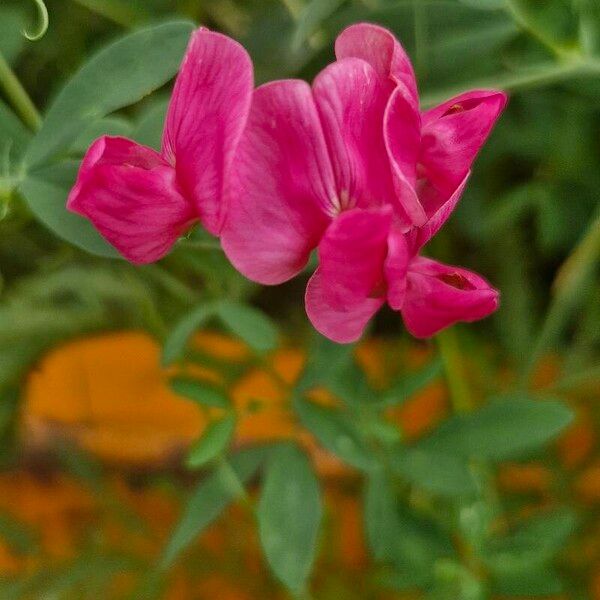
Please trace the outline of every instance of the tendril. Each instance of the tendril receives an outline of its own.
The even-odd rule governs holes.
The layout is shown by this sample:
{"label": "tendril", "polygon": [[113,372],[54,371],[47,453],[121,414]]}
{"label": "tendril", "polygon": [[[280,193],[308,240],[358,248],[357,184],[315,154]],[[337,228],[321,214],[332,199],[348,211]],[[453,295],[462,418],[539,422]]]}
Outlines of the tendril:
{"label": "tendril", "polygon": [[31,33],[26,30],[23,30],[23,34],[28,40],[32,41],[36,41],[42,38],[48,29],[49,21],[48,11],[46,6],[43,0],[34,0],[35,3],[38,10],[39,20],[40,22],[38,31],[33,32]]}

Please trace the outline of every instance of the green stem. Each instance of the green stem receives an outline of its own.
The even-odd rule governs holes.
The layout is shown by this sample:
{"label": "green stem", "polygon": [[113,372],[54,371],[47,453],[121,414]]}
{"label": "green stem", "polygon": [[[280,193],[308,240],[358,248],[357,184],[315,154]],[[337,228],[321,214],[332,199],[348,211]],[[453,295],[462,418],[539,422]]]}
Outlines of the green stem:
{"label": "green stem", "polygon": [[582,299],[585,286],[589,284],[600,259],[600,211],[594,218],[583,238],[563,263],[559,269],[553,284],[553,297],[540,332],[536,340],[530,357],[524,367],[520,382],[522,388],[526,388],[534,370],[539,360],[551,345],[556,342],[563,330],[566,323]]}
{"label": "green stem", "polygon": [[450,393],[451,400],[453,407],[456,412],[463,412],[471,410],[474,406],[466,377],[464,366],[464,361],[460,351],[458,340],[455,329],[451,328],[441,332],[436,336],[436,340],[441,356]]}
{"label": "green stem", "polygon": [[497,77],[493,77],[470,82],[462,86],[455,86],[443,90],[425,94],[421,96],[421,103],[424,108],[432,107],[464,91],[467,87],[476,89],[483,88],[494,88],[509,91],[515,91],[533,86],[549,85],[581,75],[600,75],[600,59],[577,59],[563,62],[551,63],[533,68],[529,68],[518,73],[510,73]]}
{"label": "green stem", "polygon": [[42,121],[41,117],[29,96],[12,70],[2,53],[0,53],[0,86],[4,91],[7,97],[24,123],[34,132],[40,129]]}

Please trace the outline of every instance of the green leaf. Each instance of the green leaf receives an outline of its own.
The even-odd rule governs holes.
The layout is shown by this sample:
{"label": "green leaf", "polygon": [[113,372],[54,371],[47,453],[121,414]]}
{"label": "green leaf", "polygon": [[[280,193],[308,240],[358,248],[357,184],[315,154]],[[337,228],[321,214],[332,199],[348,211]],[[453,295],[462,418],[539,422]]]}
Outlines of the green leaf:
{"label": "green leaf", "polygon": [[266,352],[275,348],[277,344],[278,333],[275,324],[264,313],[253,307],[228,300],[220,302],[216,305],[216,313],[222,322],[229,331],[240,338],[257,352]]}
{"label": "green leaf", "polygon": [[389,407],[401,404],[407,400],[441,375],[442,371],[442,361],[436,358],[420,370],[403,376],[388,389],[384,393],[382,397],[377,403],[382,407]]}
{"label": "green leaf", "polygon": [[572,4],[569,0],[545,0],[541,2],[537,0],[507,0],[507,5],[518,24],[522,26],[530,35],[547,46],[554,49],[572,49],[577,46],[578,30],[578,19]]}
{"label": "green leaf", "polygon": [[471,413],[455,415],[445,422],[429,436],[418,443],[417,447],[431,451],[486,460],[502,460],[518,456],[544,445],[554,438],[569,425],[573,417],[572,411],[560,401],[543,399],[539,400],[515,395],[497,398],[481,408]]}
{"label": "green leaf", "polygon": [[308,359],[302,375],[296,386],[296,391],[300,393],[317,386],[323,386],[346,403],[354,406],[361,405],[374,401],[376,395],[369,385],[365,373],[359,368],[354,359],[354,345],[339,345],[318,334],[314,334],[308,353]]}
{"label": "green leaf", "polygon": [[265,555],[274,574],[292,591],[299,594],[305,590],[315,557],[318,533],[322,511],[319,485],[306,455],[295,446],[286,444],[278,447],[269,460],[257,514],[260,538]]}
{"label": "green leaf", "polygon": [[584,50],[591,54],[597,54],[600,49],[600,6],[596,0],[578,0],[575,7],[579,10],[580,28],[580,40]]}
{"label": "green leaf", "polygon": [[503,8],[505,5],[505,0],[460,0],[461,3],[467,6],[478,9],[485,10],[494,10]]}
{"label": "green leaf", "polygon": [[433,587],[424,599],[429,600],[447,600],[451,598],[454,600],[486,600],[489,598],[484,583],[470,570],[466,567],[451,560],[441,560],[435,566],[435,581]]}
{"label": "green leaf", "polygon": [[90,59],[62,90],[46,115],[43,125],[29,147],[25,157],[26,162],[30,167],[39,165],[66,150],[90,123],[120,108],[133,104],[167,82],[176,74],[194,25],[186,21],[176,21],[161,24],[134,32],[114,42]]}
{"label": "green leaf", "polygon": [[168,105],[168,99],[160,99],[153,103],[144,111],[137,124],[132,134],[132,138],[141,144],[160,150],[162,136]]}
{"label": "green leaf", "polygon": [[295,403],[295,408],[303,425],[312,432],[323,446],[344,461],[358,469],[366,470],[372,467],[374,462],[358,431],[348,416],[338,409],[327,408],[305,400],[299,399]]}
{"label": "green leaf", "polygon": [[70,149],[74,153],[84,154],[94,140],[104,135],[115,136],[130,136],[132,129],[131,124],[126,118],[113,116],[100,119],[92,123],[81,132],[74,142]]}
{"label": "green leaf", "polygon": [[297,25],[292,38],[292,49],[297,51],[313,32],[346,1],[344,0],[310,0],[304,7],[300,16],[297,21]]}
{"label": "green leaf", "polygon": [[382,470],[372,470],[366,483],[364,506],[366,534],[368,542],[375,559],[381,562],[392,564],[401,570],[407,570],[424,584],[431,578],[434,564],[442,557],[452,555],[452,544],[446,535],[432,522],[418,517],[397,501],[387,478]]}
{"label": "green leaf", "polygon": [[3,169],[5,157],[8,156],[10,164],[15,164],[22,156],[32,136],[29,131],[18,118],[4,102],[0,101],[0,170]]}
{"label": "green leaf", "polygon": [[38,540],[33,530],[28,526],[18,521],[11,514],[0,513],[0,535],[4,544],[10,548],[12,552],[20,555],[31,554],[36,550]]}
{"label": "green leaf", "polygon": [[366,484],[364,504],[365,525],[368,543],[375,559],[384,562],[392,562],[396,557],[397,534],[400,527],[396,509],[396,503],[388,481],[383,472],[378,470],[371,473]]}
{"label": "green leaf", "polygon": [[[217,518],[236,496],[233,490],[226,485],[218,469],[202,480],[193,493],[184,510],[183,514],[170,539],[163,553],[160,563],[162,569],[170,568],[180,553],[209,525]],[[241,451],[231,459],[231,466],[241,481],[245,483],[253,477],[266,456],[267,447],[256,447]]]}
{"label": "green leaf", "polygon": [[320,334],[314,332],[309,349],[307,362],[301,377],[297,385],[297,390],[302,391],[320,385],[328,387],[337,379],[341,372],[345,371],[352,362],[353,345],[349,344],[338,344],[331,341]]}
{"label": "green leaf", "polygon": [[67,161],[57,165],[38,170],[29,174],[19,187],[29,207],[37,219],[60,237],[72,244],[93,254],[110,258],[119,258],[120,256],[116,249],[103,239],[90,222],[66,209],[66,202],[69,191],[75,180],[79,163],[75,161]]}
{"label": "green leaf", "polygon": [[170,380],[169,384],[171,388],[175,393],[204,406],[228,409],[231,405],[227,396],[224,392],[212,385],[189,377],[175,377]]}
{"label": "green leaf", "polygon": [[413,484],[433,493],[448,496],[471,496],[477,492],[476,480],[471,472],[467,459],[451,455],[414,448],[408,448],[400,450],[391,457],[391,466],[397,473]]}
{"label": "green leaf", "polygon": [[577,519],[571,510],[561,509],[545,514],[536,515],[505,536],[493,539],[486,547],[483,558],[490,571],[497,575],[502,575],[526,572],[536,565],[542,566],[552,559],[564,546],[567,539],[574,531],[577,523]]}
{"label": "green leaf", "polygon": [[207,427],[200,440],[193,446],[188,455],[186,462],[187,466],[193,469],[199,468],[215,458],[225,450],[230,441],[235,430],[236,420],[235,415],[229,415],[221,419],[210,423]]}
{"label": "green leaf", "polygon": [[498,594],[505,596],[517,596],[523,598],[529,598],[555,596],[562,594],[564,590],[564,586],[560,577],[553,569],[549,568],[538,569],[530,567],[522,572],[502,575],[493,578],[492,583],[493,591]]}
{"label": "green leaf", "polygon": [[215,314],[215,308],[214,304],[210,303],[198,306],[180,320],[171,331],[164,342],[162,354],[162,364],[166,366],[171,364],[180,359],[183,355],[188,341],[192,334]]}

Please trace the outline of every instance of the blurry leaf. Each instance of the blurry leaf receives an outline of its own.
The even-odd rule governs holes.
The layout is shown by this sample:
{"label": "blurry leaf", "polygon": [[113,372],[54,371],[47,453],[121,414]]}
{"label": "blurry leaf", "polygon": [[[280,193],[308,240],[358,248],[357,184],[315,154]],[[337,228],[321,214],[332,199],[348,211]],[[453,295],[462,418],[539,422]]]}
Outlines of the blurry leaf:
{"label": "blurry leaf", "polygon": [[0,513],[0,540],[10,548],[11,552],[21,555],[31,555],[35,547],[37,542],[35,533],[26,525],[16,520],[12,515]]}
{"label": "blurry leaf", "polygon": [[295,408],[302,423],[319,441],[327,449],[341,459],[356,468],[365,470],[370,468],[373,464],[373,460],[358,431],[351,421],[348,415],[337,409],[327,408],[308,401],[300,399],[295,402]]}
{"label": "blurry leaf", "polygon": [[161,361],[164,366],[169,365],[180,359],[183,355],[188,341],[192,334],[211,318],[215,313],[215,306],[211,303],[207,303],[199,306],[183,317],[173,328],[165,340],[163,347]]}
{"label": "blurry leaf", "polygon": [[501,576],[494,577],[492,583],[494,592],[506,596],[516,596],[526,598],[557,596],[563,593],[564,588],[561,579],[555,571],[550,568],[540,569],[530,568],[516,574],[505,574]]}
{"label": "blurry leaf", "polygon": [[577,44],[578,30],[578,21],[572,3],[568,0],[545,0],[541,2],[537,0],[508,0],[507,5],[518,23],[531,35],[550,47],[557,48],[572,48]]}
{"label": "blurry leaf", "polygon": [[136,102],[171,79],[177,71],[193,28],[192,23],[182,21],[164,23],[129,34],[110,45],[91,58],[62,90],[48,112],[41,129],[35,137],[26,154],[26,161],[29,166],[36,166],[66,150],[88,124],[120,108]]}
{"label": "blurry leaf", "polygon": [[572,421],[573,413],[565,404],[556,400],[537,400],[520,396],[498,397],[474,412],[455,415],[446,421],[429,436],[416,444],[416,448],[454,455],[472,457],[483,460],[502,460],[516,456],[545,444],[557,436]]}
{"label": "blurry leaf", "polygon": [[213,421],[207,426],[199,441],[195,443],[189,452],[186,461],[187,466],[194,469],[200,468],[223,452],[230,441],[235,429],[236,419],[234,415],[229,415],[219,420]]}
{"label": "blurry leaf", "polygon": [[344,345],[332,342],[320,334],[314,333],[308,353],[307,362],[302,375],[295,388],[301,392],[308,389],[319,386],[325,387],[332,393],[348,404],[357,405],[374,401],[376,393],[370,388],[364,371],[359,367],[354,359],[354,345],[350,344]]}
{"label": "blurry leaf", "polygon": [[573,512],[566,510],[557,510],[547,514],[536,515],[505,536],[491,540],[486,549],[483,558],[489,569],[496,575],[526,573],[536,566],[541,566],[554,558],[557,553],[562,550],[567,539],[573,532],[576,526],[576,518]]}
{"label": "blurry leaf", "polygon": [[344,0],[310,0],[303,8],[297,23],[292,40],[292,48],[297,51],[314,31],[332,14],[346,1]]}
{"label": "blurry leaf", "polygon": [[361,426],[364,436],[368,439],[373,439],[382,445],[393,446],[397,445],[402,440],[402,432],[398,425],[385,419],[380,415],[375,415],[365,414]]}
{"label": "blurry leaf", "polygon": [[57,235],[67,241],[93,254],[110,258],[120,258],[119,252],[102,238],[89,221],[80,216],[70,212],[66,208],[67,196],[75,180],[79,164],[75,161],[65,161],[65,162],[29,173],[19,188],[35,217]]}
{"label": "blurry leaf", "polygon": [[505,4],[505,0],[458,0],[469,7],[485,10],[493,10],[497,9],[504,8]]}
{"label": "blurry leaf", "polygon": [[310,463],[305,454],[294,445],[286,444],[278,447],[269,459],[257,514],[260,538],[265,555],[275,575],[293,592],[299,594],[304,591],[315,559],[317,540],[322,511],[319,485]]}
{"label": "blurry leaf", "polygon": [[264,313],[253,307],[232,301],[227,300],[219,302],[216,306],[216,314],[231,333],[239,337],[257,352],[266,352],[274,349],[277,344],[278,333],[276,327],[271,319],[267,317]]}
{"label": "blurry leaf", "polygon": [[546,184],[543,192],[539,194],[536,200],[537,231],[540,249],[546,253],[551,255],[562,250],[567,250],[574,240],[571,239],[572,233],[572,209],[558,191]]}
{"label": "blurry leaf", "polygon": [[214,386],[196,379],[184,377],[175,377],[170,380],[169,384],[172,390],[177,394],[193,401],[203,406],[222,408],[226,409],[231,406],[230,402],[226,394]]}
{"label": "blurry leaf", "polygon": [[433,586],[429,593],[425,596],[425,600],[447,600],[451,598],[454,600],[487,600],[489,597],[482,581],[477,578],[473,572],[464,566],[454,561],[448,560],[441,560],[435,566],[435,581]]}
{"label": "blurry leaf", "polygon": [[497,239],[493,249],[493,258],[497,263],[497,286],[502,292],[502,300],[500,308],[495,317],[500,340],[512,354],[518,364],[523,363],[526,359],[528,350],[531,346],[535,326],[536,310],[534,294],[532,283],[532,258],[528,250],[530,235],[514,224],[501,235],[495,234]]}
{"label": "blurry leaf", "polygon": [[366,485],[364,505],[366,534],[369,545],[376,560],[393,565],[402,570],[406,570],[423,583],[431,578],[433,566],[439,558],[453,554],[451,541],[438,528],[435,523],[419,518],[411,513],[408,509],[397,502],[387,478],[382,470],[373,470],[369,475]]}
{"label": "blurry leaf", "polygon": [[132,138],[141,144],[160,150],[162,136],[168,105],[168,99],[160,100],[153,103],[142,113],[132,134]]}
{"label": "blurry leaf", "polygon": [[7,105],[0,100],[0,171],[3,167],[4,157],[8,156],[12,164],[16,163],[22,156],[31,138],[31,134],[29,131]]}
{"label": "blurry leaf", "polygon": [[600,211],[595,214],[582,238],[577,244],[560,267],[553,283],[553,296],[542,326],[527,360],[524,364],[521,377],[522,381],[529,379],[537,363],[550,346],[555,342],[563,331],[576,309],[583,304],[592,288],[590,282],[598,266],[600,254]]}
{"label": "blurry leaf", "polygon": [[600,366],[593,366],[588,369],[584,369],[565,374],[555,385],[555,389],[562,391],[568,391],[579,388],[600,389]]}
{"label": "blurry leaf", "polygon": [[[108,585],[117,575],[131,573],[140,569],[140,561],[131,556],[111,552],[102,555],[88,552],[77,556],[76,560],[68,562],[66,566],[38,572],[34,575],[32,589],[25,587],[28,592],[34,592],[34,598],[71,598],[76,597],[80,590],[90,587],[92,583],[100,583],[100,587],[105,586],[104,591],[108,592]],[[33,597],[29,594],[24,597]],[[36,579],[35,575],[41,576]]]}
{"label": "blurry leaf", "polygon": [[480,225],[481,229],[481,238],[484,239],[500,231],[504,231],[508,227],[516,223],[531,209],[539,195],[544,193],[544,186],[530,183],[529,184],[516,187],[505,194],[500,200],[487,210],[483,221]]}
{"label": "blurry leaf", "polygon": [[381,575],[377,576],[376,581],[382,586],[400,592],[412,591],[416,588],[422,587],[425,585],[426,579],[422,574],[418,575],[414,570],[405,569],[401,571],[386,570]]}
{"label": "blurry leaf", "polygon": [[129,121],[122,117],[113,116],[100,119],[92,123],[84,129],[74,142],[70,149],[74,153],[84,154],[94,140],[104,135],[113,136],[130,136],[132,127]]}
{"label": "blurry leaf", "polygon": [[442,364],[440,359],[434,359],[424,367],[417,372],[407,374],[401,377],[389,388],[384,393],[382,397],[377,403],[382,407],[389,407],[401,404],[410,398],[441,375],[442,371]]}
{"label": "blurry leaf", "polygon": [[349,344],[338,344],[331,341],[320,334],[314,332],[312,338],[308,353],[307,361],[301,377],[298,382],[297,386],[298,390],[302,391],[317,386],[322,386],[329,387],[339,376],[341,372],[345,372],[348,365],[353,364],[353,358],[352,354],[354,349],[353,345]]}
{"label": "blurry leaf", "polygon": [[365,525],[368,542],[374,557],[377,561],[389,562],[395,560],[397,538],[399,527],[395,500],[388,481],[383,472],[378,470],[372,472],[367,480],[364,503]]}
{"label": "blurry leaf", "polygon": [[[218,470],[202,480],[193,493],[184,510],[183,514],[170,539],[163,553],[160,563],[162,569],[170,568],[180,553],[209,525],[218,517],[235,496],[233,491],[224,483]],[[265,457],[267,451],[266,447],[256,447],[241,451],[231,458],[231,467],[243,483],[247,482],[255,474]]]}
{"label": "blurry leaf", "polygon": [[[295,52],[290,42],[294,34],[296,22],[289,9],[287,5],[279,0],[265,0],[253,1],[249,0],[243,3],[245,18],[252,17],[249,26],[242,27],[240,33],[236,38],[247,49],[253,60],[256,82],[261,83],[295,73],[305,60],[306,54],[303,48]],[[218,1],[216,13],[221,13],[223,3]]]}
{"label": "blurry leaf", "polygon": [[574,0],[575,6],[579,12],[580,22],[580,39],[584,50],[591,54],[596,54],[600,49],[600,4],[595,0]]}
{"label": "blurry leaf", "polygon": [[125,27],[131,27],[148,19],[148,14],[144,5],[145,4],[130,0],[78,0],[79,4],[85,6],[91,10]]}
{"label": "blurry leaf", "polygon": [[425,66],[420,74],[419,86],[423,92],[424,105],[430,106],[432,95],[436,101],[448,99],[449,95],[444,90],[448,87],[457,88],[456,93],[472,87],[471,82],[483,78],[492,78],[507,70],[504,50],[519,33],[512,18],[503,10],[481,10],[467,4],[449,0],[420,0],[401,2],[373,2],[373,8],[366,8],[364,3],[353,2],[326,21],[324,25],[332,37],[349,24],[361,21],[375,22],[391,29],[408,51],[412,59],[416,57],[415,24],[415,8],[417,4],[421,20],[425,25],[426,34],[425,55]]}
{"label": "blurry leaf", "polygon": [[405,448],[397,451],[391,458],[392,468],[400,475],[415,485],[434,493],[450,496],[469,496],[477,492],[476,481],[469,467],[468,460],[464,458],[442,453],[428,451],[415,448]]}

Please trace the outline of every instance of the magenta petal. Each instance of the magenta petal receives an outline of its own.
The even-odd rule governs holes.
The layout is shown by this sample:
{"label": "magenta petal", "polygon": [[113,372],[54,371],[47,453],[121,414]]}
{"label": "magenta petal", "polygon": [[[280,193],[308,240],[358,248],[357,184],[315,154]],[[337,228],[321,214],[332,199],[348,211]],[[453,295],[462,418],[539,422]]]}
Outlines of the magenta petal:
{"label": "magenta petal", "polygon": [[104,136],[91,145],[82,162],[76,183],[68,196],[67,208],[89,219],[103,236],[108,241],[129,261],[139,264],[153,262],[163,257],[195,218],[193,206],[179,193],[174,169],[155,151],[124,138]]}
{"label": "magenta petal", "polygon": [[447,265],[422,257],[418,257],[412,261],[409,267],[407,289],[402,314],[406,326],[409,332],[416,337],[430,337],[442,329],[460,321],[470,322],[484,318],[496,310],[499,303],[499,293],[488,282],[478,275],[465,269]]}
{"label": "magenta petal", "polygon": [[291,80],[274,82],[258,88],[255,92],[247,127],[240,142],[232,175],[228,215],[221,236],[223,248],[235,267],[249,278],[264,284],[276,284],[291,278],[301,271],[308,259],[310,253],[317,245],[330,219],[326,213],[335,194],[333,175],[310,86],[302,81]]}
{"label": "magenta petal", "polygon": [[433,213],[450,196],[463,180],[469,171],[476,155],[485,142],[507,101],[507,96],[503,92],[483,90],[478,90],[462,94],[422,114],[422,142],[421,159],[422,175],[435,190],[440,198],[433,194],[430,200],[421,198],[428,214]]}
{"label": "magenta petal", "polygon": [[245,125],[251,102],[253,83],[253,72],[250,58],[242,46],[227,36],[200,28],[194,33],[189,44],[177,78],[168,111],[163,138],[163,156],[176,168],[178,180],[186,194],[195,204],[203,224],[212,234],[218,234],[222,225],[226,209],[223,192],[235,150]]}
{"label": "magenta petal", "polygon": [[388,94],[382,80],[368,63],[361,59],[349,58],[331,64],[318,75],[313,84],[313,93],[319,113],[333,168],[338,192],[333,204],[336,211],[357,207],[365,208],[394,203],[395,194],[389,162],[385,159],[386,152],[383,134],[383,120]]}
{"label": "magenta petal", "polygon": [[417,171],[421,145],[421,119],[417,104],[399,87],[392,93],[387,106],[384,119],[384,133],[387,155],[391,164],[397,198],[395,204],[397,214],[402,225],[407,227],[423,225],[427,221],[427,216],[416,191]]}
{"label": "magenta petal", "polygon": [[318,268],[309,280],[305,294],[306,311],[309,318],[316,330],[329,339],[337,343],[352,343],[360,338],[368,322],[384,303],[382,298],[365,298],[361,301],[356,303],[351,309],[342,310],[331,305],[328,298],[327,284]]}
{"label": "magenta petal", "polygon": [[450,197],[428,220],[422,227],[414,229],[408,234],[411,240],[413,249],[415,253],[429,241],[441,228],[453,212],[461,197],[466,186],[470,173],[469,172]]}
{"label": "magenta petal", "polygon": [[406,89],[413,98],[417,99],[417,86],[414,71],[410,59],[402,46],[391,32],[383,27],[367,23],[360,23],[348,27],[337,38],[335,44],[335,52],[338,60],[351,57],[360,58],[368,62],[381,77],[389,77],[395,84],[399,84]]}
{"label": "magenta petal", "polygon": [[309,318],[317,330],[335,342],[346,343],[358,339],[370,318],[384,304],[385,290],[384,263],[387,251],[387,239],[392,218],[390,207],[379,209],[364,210],[356,209],[343,213],[331,223],[319,245],[319,266],[309,283],[306,295],[306,308]]}
{"label": "magenta petal", "polygon": [[392,230],[388,239],[388,253],[385,262],[384,268],[387,287],[387,300],[390,307],[395,310],[400,310],[403,306],[406,293],[407,283],[407,272],[409,263],[411,258],[411,247],[406,236],[398,230]]}

